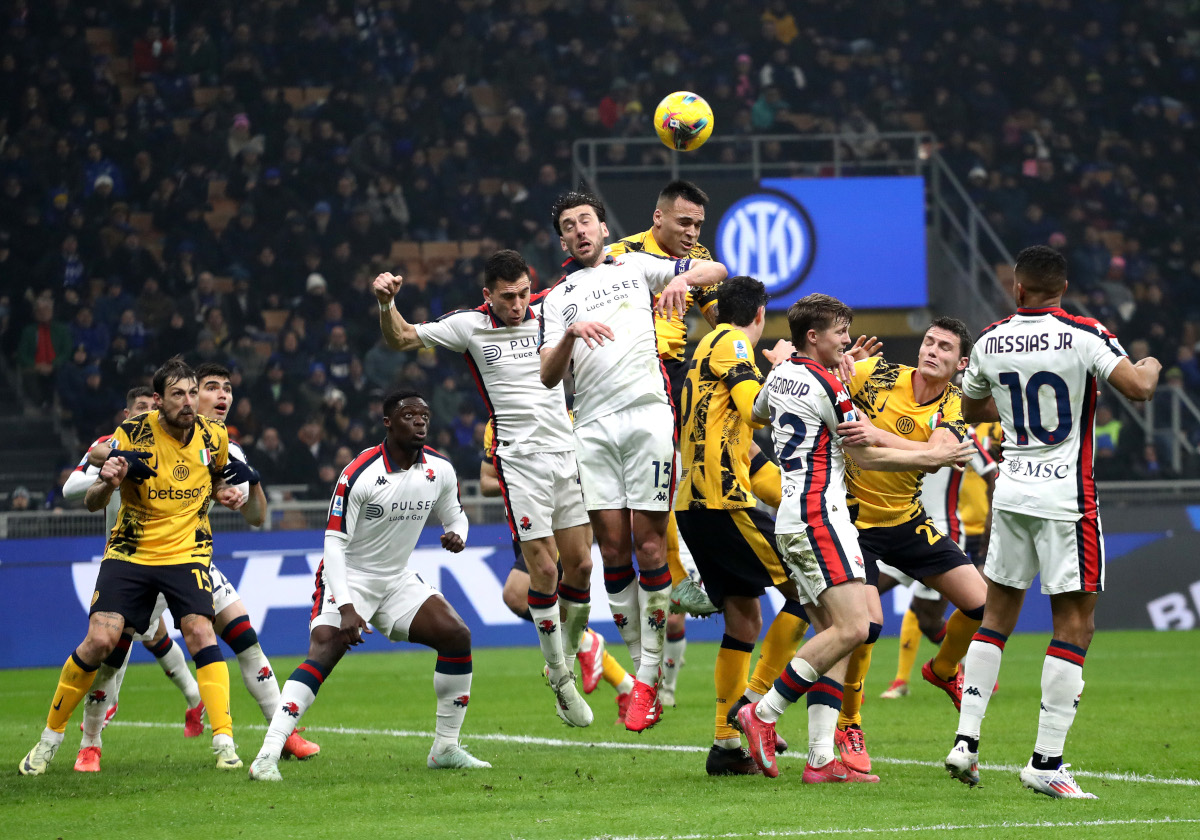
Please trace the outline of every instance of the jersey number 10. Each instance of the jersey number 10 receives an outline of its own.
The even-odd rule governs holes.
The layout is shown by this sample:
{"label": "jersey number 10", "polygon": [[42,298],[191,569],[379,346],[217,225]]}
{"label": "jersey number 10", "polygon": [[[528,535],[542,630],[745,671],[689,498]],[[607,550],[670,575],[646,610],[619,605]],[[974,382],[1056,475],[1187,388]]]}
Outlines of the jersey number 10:
{"label": "jersey number 10", "polygon": [[[1029,445],[1029,434],[1048,445],[1064,442],[1071,433],[1073,426],[1070,396],[1067,384],[1059,375],[1047,371],[1041,371],[1030,376],[1028,382],[1022,387],[1019,374],[1015,372],[1000,373],[998,381],[1008,389],[1012,400],[1014,430],[1016,434],[1016,445],[1021,446]],[[1054,429],[1048,431],[1043,424],[1039,396],[1042,387],[1050,388],[1054,396],[1057,413],[1057,421]]]}

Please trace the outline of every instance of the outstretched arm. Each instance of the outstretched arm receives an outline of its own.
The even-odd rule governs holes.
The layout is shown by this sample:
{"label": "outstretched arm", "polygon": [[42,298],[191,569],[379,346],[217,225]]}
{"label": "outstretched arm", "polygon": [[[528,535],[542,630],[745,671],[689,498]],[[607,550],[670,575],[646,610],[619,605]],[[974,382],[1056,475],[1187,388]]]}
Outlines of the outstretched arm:
{"label": "outstretched arm", "polygon": [[382,273],[375,278],[372,287],[380,307],[379,321],[382,333],[386,343],[393,350],[408,350],[419,349],[424,346],[414,326],[405,320],[401,313],[395,308],[394,297],[402,286],[403,277],[389,273]]}

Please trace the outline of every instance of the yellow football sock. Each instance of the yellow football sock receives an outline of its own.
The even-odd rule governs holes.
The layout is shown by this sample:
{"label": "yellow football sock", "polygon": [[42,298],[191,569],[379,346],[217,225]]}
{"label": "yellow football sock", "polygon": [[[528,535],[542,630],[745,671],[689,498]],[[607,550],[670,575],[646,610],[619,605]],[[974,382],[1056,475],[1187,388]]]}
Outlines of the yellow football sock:
{"label": "yellow football sock", "polygon": [[683,566],[680,557],[680,538],[674,513],[672,511],[668,518],[668,524],[666,536],[666,546],[667,562],[672,578],[671,582],[672,587],[676,586],[689,575]]}
{"label": "yellow football sock", "polygon": [[626,671],[612,655],[606,649],[603,655],[602,663],[603,673],[603,679],[613,687],[618,688],[628,675]]}
{"label": "yellow football sock", "polygon": [[760,654],[748,686],[749,690],[761,695],[765,695],[793,657],[809,626],[800,616],[788,611],[788,607],[791,602],[786,602],[783,611],[777,614],[761,644]]}
{"label": "yellow football sock", "polygon": [[899,638],[900,643],[897,668],[895,680],[906,682],[910,680],[912,669],[915,663],[922,635],[917,617],[914,610],[910,609],[904,614]]}
{"label": "yellow football sock", "polygon": [[972,638],[981,625],[981,621],[969,618],[960,610],[956,609],[947,621],[945,636],[942,641],[938,652],[933,660],[932,669],[939,678],[946,680],[953,678],[957,671],[958,664],[966,654]]}
{"label": "yellow football sock", "polygon": [[714,681],[716,692],[715,739],[724,740],[739,738],[739,732],[727,723],[727,717],[729,710],[742,695],[747,685],[750,661],[754,645],[725,635],[722,640],[717,656],[714,671]]}
{"label": "yellow football sock", "polygon": [[863,643],[850,655],[843,687],[843,703],[838,719],[838,728],[843,729],[850,725],[861,726],[861,707],[865,678],[870,666],[874,644]]}
{"label": "yellow football sock", "polygon": [[54,697],[47,718],[47,728],[62,734],[73,712],[92,685],[98,666],[87,666],[74,651],[62,668]]}
{"label": "yellow football sock", "polygon": [[[214,735],[224,734],[232,736],[232,720],[230,712],[230,688],[228,668],[224,660],[220,660],[197,666],[196,679],[201,698],[204,703],[212,730]],[[215,644],[211,649],[216,650]]]}

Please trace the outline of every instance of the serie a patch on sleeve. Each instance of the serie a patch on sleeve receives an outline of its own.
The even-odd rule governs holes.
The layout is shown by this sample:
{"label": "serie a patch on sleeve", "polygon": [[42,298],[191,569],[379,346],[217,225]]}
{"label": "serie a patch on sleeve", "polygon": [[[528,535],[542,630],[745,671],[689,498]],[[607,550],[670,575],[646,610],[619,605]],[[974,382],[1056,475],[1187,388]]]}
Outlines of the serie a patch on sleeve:
{"label": "serie a patch on sleeve", "polygon": [[750,360],[750,354],[747,342],[743,340],[735,339],[733,343],[736,358],[744,360]]}

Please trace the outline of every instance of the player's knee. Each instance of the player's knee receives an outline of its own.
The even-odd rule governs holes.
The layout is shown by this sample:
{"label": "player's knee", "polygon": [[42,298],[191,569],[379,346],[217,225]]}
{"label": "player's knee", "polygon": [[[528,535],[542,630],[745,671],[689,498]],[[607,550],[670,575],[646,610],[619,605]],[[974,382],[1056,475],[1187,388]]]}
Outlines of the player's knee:
{"label": "player's knee", "polygon": [[961,610],[966,617],[974,621],[982,621],[984,616],[985,608],[985,604],[980,604],[978,607],[970,609],[965,609]]}
{"label": "player's knee", "polygon": [[840,647],[847,652],[851,651],[868,641],[870,630],[870,619],[864,615],[863,617],[834,626],[841,641]]}
{"label": "player's knee", "polygon": [[872,621],[868,623],[868,632],[865,640],[865,644],[873,644],[879,639],[884,625]]}
{"label": "player's knee", "polygon": [[463,622],[459,621],[456,625],[452,626],[448,632],[442,634],[437,650],[440,653],[470,650],[471,646],[471,633],[469,627]]}
{"label": "player's knee", "polygon": [[79,646],[80,658],[89,663],[98,663],[102,662],[111,655],[119,643],[121,635],[120,631],[110,631],[107,627],[96,630],[90,629],[83,643]]}
{"label": "player's knee", "polygon": [[668,615],[667,626],[667,631],[669,635],[673,634],[677,634],[685,630],[685,615],[672,613]]}

